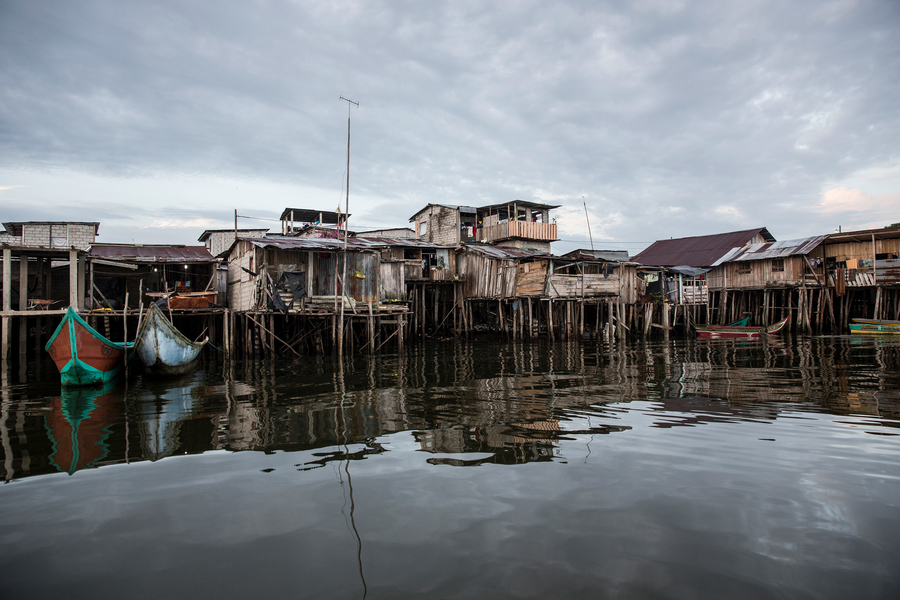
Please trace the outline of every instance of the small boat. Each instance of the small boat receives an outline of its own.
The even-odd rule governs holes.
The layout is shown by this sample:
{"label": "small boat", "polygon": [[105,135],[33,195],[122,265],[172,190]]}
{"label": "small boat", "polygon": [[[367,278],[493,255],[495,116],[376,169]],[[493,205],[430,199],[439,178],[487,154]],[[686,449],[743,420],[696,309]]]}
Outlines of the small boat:
{"label": "small boat", "polygon": [[112,342],[95,330],[70,306],[59,325],[45,346],[45,350],[49,353],[60,372],[62,386],[94,385],[110,381],[118,375],[124,365],[126,354],[133,346],[133,342]]}
{"label": "small boat", "polygon": [[790,318],[789,316],[784,319],[772,325],[766,326],[737,326],[733,325],[713,326],[695,326],[698,338],[758,338],[764,333],[770,335],[774,335],[780,332],[786,325]]}
{"label": "small boat", "polygon": [[855,317],[849,326],[851,333],[856,334],[896,335],[900,333],[900,321],[892,320],[860,319]]}
{"label": "small boat", "polygon": [[141,361],[150,372],[169,375],[177,375],[189,372],[193,367],[203,346],[207,343],[208,337],[199,342],[193,342],[181,333],[155,304],[150,304],[139,327],[134,345],[136,352]]}

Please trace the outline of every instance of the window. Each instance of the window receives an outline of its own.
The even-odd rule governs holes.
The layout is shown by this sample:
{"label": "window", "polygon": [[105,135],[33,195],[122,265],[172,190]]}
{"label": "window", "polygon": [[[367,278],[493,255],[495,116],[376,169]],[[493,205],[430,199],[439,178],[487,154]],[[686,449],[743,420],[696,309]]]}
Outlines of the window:
{"label": "window", "polygon": [[737,274],[751,274],[751,264],[747,261],[742,261],[737,264]]}
{"label": "window", "polygon": [[772,272],[784,272],[784,259],[772,259]]}
{"label": "window", "polygon": [[64,248],[68,246],[68,226],[63,224],[53,224],[50,228],[50,246],[56,248]]}
{"label": "window", "polygon": [[427,232],[427,221],[423,221],[418,224],[418,234],[421,238],[421,236],[425,236]]}

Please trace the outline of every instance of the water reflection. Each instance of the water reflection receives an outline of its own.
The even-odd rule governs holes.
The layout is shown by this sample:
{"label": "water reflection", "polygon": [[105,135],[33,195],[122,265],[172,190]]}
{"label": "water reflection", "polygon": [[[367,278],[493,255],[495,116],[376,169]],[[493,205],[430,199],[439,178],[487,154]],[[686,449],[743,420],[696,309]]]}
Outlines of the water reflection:
{"label": "water reflection", "polygon": [[[7,479],[59,471],[70,473],[86,468],[216,450],[273,452],[329,449],[303,468],[312,468],[332,461],[357,460],[385,452],[376,440],[385,435],[407,431],[432,464],[467,466],[554,461],[563,442],[628,431],[631,426],[620,422],[628,404],[640,402],[656,428],[777,420],[785,410],[872,416],[871,424],[885,434],[897,427],[900,354],[900,341],[877,338],[826,337],[764,340],[685,340],[640,344],[460,343],[417,347],[404,356],[352,357],[342,364],[324,358],[249,362],[225,380],[214,367],[177,381],[154,381],[139,377],[113,388],[65,392],[51,398],[39,397],[42,385],[3,388],[3,477]],[[360,445],[350,453],[333,449],[350,444]]]}
{"label": "water reflection", "polygon": [[48,457],[49,463],[58,470],[71,474],[77,470],[93,466],[106,458],[110,451],[107,441],[115,425],[123,421],[123,404],[120,396],[114,393],[110,385],[100,388],[63,388],[61,396],[53,399],[50,403],[50,409],[46,414],[46,429],[52,450]]}

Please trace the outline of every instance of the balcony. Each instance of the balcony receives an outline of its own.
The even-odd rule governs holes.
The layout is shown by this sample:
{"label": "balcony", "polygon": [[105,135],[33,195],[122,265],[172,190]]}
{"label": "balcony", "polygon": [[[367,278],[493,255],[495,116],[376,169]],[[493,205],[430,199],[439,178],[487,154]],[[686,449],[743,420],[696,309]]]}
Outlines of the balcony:
{"label": "balcony", "polygon": [[555,223],[547,223],[523,221],[510,221],[484,227],[476,232],[476,242],[492,243],[509,239],[520,239],[544,241],[548,242],[557,241],[557,227]]}

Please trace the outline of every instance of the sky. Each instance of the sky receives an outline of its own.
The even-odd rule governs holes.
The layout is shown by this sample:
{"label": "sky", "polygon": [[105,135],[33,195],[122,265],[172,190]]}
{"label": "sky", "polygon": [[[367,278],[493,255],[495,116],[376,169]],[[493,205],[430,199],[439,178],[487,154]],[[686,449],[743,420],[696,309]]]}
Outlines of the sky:
{"label": "sky", "polygon": [[348,117],[350,125],[350,230],[409,226],[408,218],[429,203],[481,206],[518,199],[553,204],[561,241],[553,243],[554,254],[581,248],[639,251],[656,240],[766,227],[778,241],[900,223],[900,4],[897,0],[821,1],[565,1],[212,1],[0,0],[0,221],[100,221],[98,242],[194,244],[205,229],[238,227],[281,229],[277,219],[285,207],[335,210],[347,202]]}

